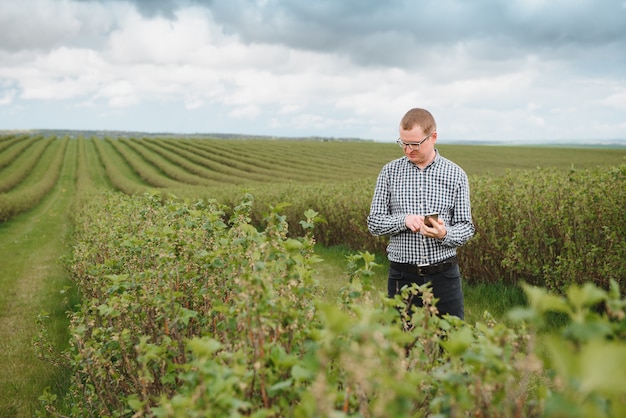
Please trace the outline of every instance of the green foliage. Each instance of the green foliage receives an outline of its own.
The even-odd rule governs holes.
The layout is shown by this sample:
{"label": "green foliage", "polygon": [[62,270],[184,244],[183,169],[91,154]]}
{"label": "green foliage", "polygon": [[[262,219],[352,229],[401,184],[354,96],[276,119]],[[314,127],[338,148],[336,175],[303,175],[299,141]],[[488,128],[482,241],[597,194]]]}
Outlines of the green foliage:
{"label": "green foliage", "polygon": [[[470,324],[453,317],[439,317],[429,285],[405,288],[403,295],[391,300],[380,296],[371,280],[377,265],[374,254],[363,252],[348,257],[349,274],[337,304],[317,303],[311,228],[320,221],[316,211],[307,211],[301,225],[307,231],[301,238],[290,235],[282,204],[269,208],[262,230],[250,223],[254,203],[249,195],[230,211],[214,202],[167,199],[159,195],[129,198],[116,195],[91,200],[77,218],[77,241],[69,269],[84,297],[79,311],[72,315],[72,342],[65,361],[74,372],[73,383],[65,400],[47,394],[41,397],[53,413],[55,408],[71,410],[73,416],[236,416],[491,416],[622,416],[626,399],[626,389],[619,385],[626,369],[625,302],[615,281],[608,292],[591,284],[569,288],[565,296],[558,296],[538,287],[524,286],[529,305],[511,312],[511,320],[520,325],[504,326],[485,313],[484,322]],[[551,330],[543,327],[550,312],[562,313],[567,319],[561,329]],[[423,298],[425,308],[409,311],[402,299],[410,295]]]}
{"label": "green foliage", "polygon": [[[309,298],[316,288],[308,264],[314,262],[311,237],[288,238],[284,217],[274,210],[267,215],[267,229],[259,231],[249,223],[250,199],[235,207],[227,224],[222,208],[214,202],[197,201],[193,203],[163,199],[158,194],[134,199],[111,194],[105,199],[93,199],[78,218],[77,239],[73,258],[68,267],[82,294],[81,309],[72,316],[72,349],[67,359],[75,372],[72,395],[81,401],[72,407],[91,411],[97,415],[128,415],[133,407],[148,412],[164,397],[169,398],[179,391],[185,393],[184,381],[197,382],[200,376],[188,376],[196,370],[185,365],[194,355],[190,341],[200,338],[212,338],[230,354],[222,359],[224,368],[243,368],[247,371],[233,390],[254,409],[273,409],[297,399],[297,393],[286,399],[281,385],[290,386],[291,365],[303,350],[309,327],[314,325],[314,309]],[[314,225],[316,213],[309,210],[306,224]]]}
{"label": "green foliage", "polygon": [[623,383],[626,372],[626,300],[621,297],[617,282],[611,281],[609,290],[602,290],[589,283],[582,286],[570,286],[565,297],[552,295],[544,289],[524,285],[529,302],[529,307],[512,310],[510,314],[512,319],[526,322],[538,330],[544,329],[546,315],[551,312],[558,312],[565,315],[568,319],[561,329],[541,337],[538,352],[550,379],[549,394],[545,402],[545,412],[546,416],[589,417],[618,417],[626,415],[626,390]]}
{"label": "green foliage", "polygon": [[473,179],[472,201],[476,235],[460,252],[465,276],[471,280],[517,282],[522,281],[560,291],[573,284],[581,284],[589,281],[606,289],[610,280],[615,280],[623,290],[626,286],[626,266],[623,262],[626,257],[626,218],[623,213],[623,205],[626,200],[626,165],[601,169],[574,170],[564,173],[556,170],[516,171],[501,177],[482,177]]}
{"label": "green foliage", "polygon": [[[476,236],[458,251],[464,277],[473,283],[500,282],[513,285],[522,281],[560,291],[571,284],[590,281],[605,289],[611,279],[616,280],[622,289],[626,289],[626,267],[623,262],[626,257],[626,221],[622,208],[626,199],[626,164],[618,167],[597,168],[564,172],[553,169],[538,169],[531,171],[510,171],[501,177],[475,176],[470,179],[473,216],[476,229]],[[352,249],[384,253],[387,242],[386,237],[374,237],[367,231],[366,222],[374,186],[372,178],[320,185],[255,186],[249,189],[257,198],[252,211],[252,223],[262,224],[262,208],[277,202],[290,202],[284,213],[294,235],[302,232],[298,227],[299,216],[308,208],[314,208],[324,220],[316,229],[316,241],[326,246],[345,245]],[[222,196],[224,202],[234,204],[232,197]]]}
{"label": "green foliage", "polygon": [[[315,234],[316,240],[326,246],[339,245],[345,245],[353,249],[372,249],[372,245],[377,249],[384,248],[386,240],[382,238],[375,238],[368,232],[365,220],[369,212],[375,179],[359,179],[337,183],[291,184],[283,186],[278,185],[250,187],[250,193],[254,194],[256,204],[252,211],[253,223],[262,223],[263,208],[278,202],[288,202],[289,206],[284,212],[289,224],[293,226],[291,230],[294,235],[302,234],[303,230],[299,227],[299,218],[306,209],[312,208],[319,212],[323,222],[316,226]],[[234,204],[234,201],[227,201],[227,204]]]}

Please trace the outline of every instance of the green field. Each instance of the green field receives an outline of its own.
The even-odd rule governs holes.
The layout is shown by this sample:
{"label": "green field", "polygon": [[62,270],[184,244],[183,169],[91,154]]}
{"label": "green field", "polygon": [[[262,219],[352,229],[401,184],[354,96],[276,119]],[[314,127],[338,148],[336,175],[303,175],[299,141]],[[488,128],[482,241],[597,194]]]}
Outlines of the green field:
{"label": "green field", "polygon": [[[402,150],[395,144],[348,141],[280,140],[227,140],[221,139],[57,137],[26,134],[0,135],[0,250],[2,257],[0,276],[0,369],[0,416],[31,416],[38,408],[37,399],[46,387],[62,393],[66,372],[38,358],[32,342],[38,336],[37,318],[45,311],[43,319],[56,350],[64,348],[68,341],[66,311],[76,301],[70,282],[58,259],[68,254],[71,242],[72,216],[85,200],[106,190],[116,190],[130,195],[156,191],[188,199],[216,198],[228,204],[239,201],[246,191],[256,198],[255,219],[261,222],[268,206],[288,201],[295,212],[289,220],[302,218],[301,203],[325,210],[330,221],[334,211],[357,215],[336,220],[339,224],[352,225],[359,235],[351,237],[344,233],[337,234],[320,224],[319,251],[327,261],[319,270],[321,283],[336,284],[337,275],[345,275],[344,255],[364,248],[360,243],[370,239],[363,231],[364,218],[377,174],[384,163],[402,155]],[[470,186],[483,193],[483,183],[490,178],[504,178],[512,173],[549,169],[565,173],[618,166],[626,163],[626,149],[444,145],[438,147],[441,154],[463,167],[470,176]],[[519,293],[503,297],[508,287],[492,296],[493,288],[468,287],[466,297],[470,318],[478,319],[487,306],[503,314],[509,302],[518,300]],[[385,272],[381,269],[379,281],[383,283]],[[614,243],[623,247],[623,240]]]}

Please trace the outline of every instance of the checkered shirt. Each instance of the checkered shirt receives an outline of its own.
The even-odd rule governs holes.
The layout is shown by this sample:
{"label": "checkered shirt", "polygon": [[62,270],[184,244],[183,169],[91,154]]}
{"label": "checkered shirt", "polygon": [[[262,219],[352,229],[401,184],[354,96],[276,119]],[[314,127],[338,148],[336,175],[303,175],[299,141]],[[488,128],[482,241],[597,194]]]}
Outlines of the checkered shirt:
{"label": "checkered shirt", "polygon": [[[457,247],[461,246],[473,236],[475,230],[472,222],[468,179],[464,170],[451,161],[443,157],[436,150],[436,158],[422,170],[405,156],[387,163],[382,169],[378,177],[367,221],[369,232],[376,236],[389,235],[390,239],[387,248],[388,257],[390,261],[423,265],[438,263],[455,255]],[[424,215],[433,212],[438,213],[440,218],[444,220],[447,231],[446,237],[442,240],[426,237],[419,233],[414,233],[405,226],[405,217],[410,214]]]}

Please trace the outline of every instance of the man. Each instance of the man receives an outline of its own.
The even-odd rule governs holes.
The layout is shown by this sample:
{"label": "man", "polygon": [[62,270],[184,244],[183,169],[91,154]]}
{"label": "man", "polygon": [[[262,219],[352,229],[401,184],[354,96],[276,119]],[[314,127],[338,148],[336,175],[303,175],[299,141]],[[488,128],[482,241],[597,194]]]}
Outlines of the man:
{"label": "man", "polygon": [[[404,150],[405,156],[387,163],[379,174],[367,222],[369,231],[375,236],[390,235],[387,252],[390,263],[388,279],[388,297],[393,298],[405,286],[415,283],[421,285],[431,282],[434,297],[439,299],[436,306],[440,315],[451,314],[464,320],[464,304],[460,273],[455,251],[473,236],[475,228],[472,222],[468,179],[466,173],[456,164],[441,156],[435,146],[437,140],[436,123],[431,113],[424,109],[415,108],[408,111],[401,120],[398,143]],[[437,220],[425,221],[425,214],[437,213]],[[417,306],[423,306],[420,297],[410,302]]]}

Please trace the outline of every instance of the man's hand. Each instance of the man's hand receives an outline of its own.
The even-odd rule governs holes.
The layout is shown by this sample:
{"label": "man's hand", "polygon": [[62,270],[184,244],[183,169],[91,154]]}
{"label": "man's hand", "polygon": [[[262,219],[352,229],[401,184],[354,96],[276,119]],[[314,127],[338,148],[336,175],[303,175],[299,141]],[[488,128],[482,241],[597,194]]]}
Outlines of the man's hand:
{"label": "man's hand", "polygon": [[423,225],[424,217],[419,215],[411,214],[410,214],[406,216],[405,220],[405,224],[410,231],[416,232],[420,231],[421,226]]}
{"label": "man's hand", "polygon": [[423,223],[423,216],[422,218],[422,223],[418,229],[424,236],[432,238],[441,239],[445,238],[447,231],[443,219],[440,218],[435,221],[432,221],[432,228]]}

